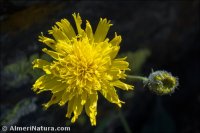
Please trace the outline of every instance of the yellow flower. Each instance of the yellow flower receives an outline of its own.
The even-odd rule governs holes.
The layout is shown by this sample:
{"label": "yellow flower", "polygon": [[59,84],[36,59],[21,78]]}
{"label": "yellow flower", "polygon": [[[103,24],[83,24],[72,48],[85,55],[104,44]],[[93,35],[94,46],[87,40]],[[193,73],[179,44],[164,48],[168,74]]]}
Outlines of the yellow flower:
{"label": "yellow flower", "polygon": [[50,55],[54,60],[50,62],[41,59],[37,59],[33,61],[33,68],[39,68],[44,70],[45,74],[39,78],[37,80],[33,86],[33,90],[37,93],[45,91],[51,91],[53,95],[50,101],[43,105],[46,109],[53,104],[57,103],[61,106],[65,105],[68,101],[68,108],[67,112],[66,117],[70,118],[73,112],[73,116],[71,122],[75,122],[78,117],[81,113],[84,107],[87,115],[90,117],[91,125],[96,125],[97,106],[98,94],[99,91],[109,102],[117,104],[120,108],[123,102],[119,99],[115,89],[115,87],[125,90],[133,89],[133,86],[124,83],[119,79],[125,79],[126,77],[125,70],[129,70],[128,66],[129,64],[124,60],[127,58],[121,58],[115,59],[116,55],[117,55],[120,48],[121,36],[118,36],[115,32],[115,37],[110,41],[106,36],[111,25],[107,19],[101,19],[94,34],[93,33],[90,23],[86,20],[86,27],[84,31],[81,27],[82,21],[80,15],[75,13],[72,15],[76,24],[78,34],[77,35],[71,25],[67,19],[62,19],[61,22],[56,22],[56,25],[52,27],[52,30],[49,30],[49,34],[53,35],[54,39],[49,38],[44,36],[43,35],[39,36],[39,40],[51,48],[53,50],[49,50],[45,48],[43,50],[46,54]]}

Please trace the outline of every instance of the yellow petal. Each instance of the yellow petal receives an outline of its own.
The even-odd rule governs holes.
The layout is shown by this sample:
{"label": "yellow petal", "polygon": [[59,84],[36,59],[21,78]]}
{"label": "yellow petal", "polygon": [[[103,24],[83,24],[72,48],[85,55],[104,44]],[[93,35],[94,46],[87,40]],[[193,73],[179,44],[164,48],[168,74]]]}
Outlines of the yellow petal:
{"label": "yellow petal", "polygon": [[111,82],[112,85],[124,90],[133,90],[133,86],[127,84],[120,81],[121,80],[116,80],[118,81]]}
{"label": "yellow petal", "polygon": [[73,107],[73,111],[74,115],[71,121],[73,124],[75,122],[78,117],[81,113],[83,108],[83,105],[81,103],[81,95],[79,95],[75,96],[75,98]]}
{"label": "yellow petal", "polygon": [[62,53],[61,55],[60,53],[49,50],[48,50],[45,48],[43,48],[42,51],[49,55],[53,58],[57,60],[58,60],[62,57]]}
{"label": "yellow petal", "polygon": [[72,50],[72,45],[68,43],[65,41],[59,40],[56,45],[56,51],[57,51],[62,54],[65,55],[69,54]]}
{"label": "yellow petal", "polygon": [[96,121],[97,109],[97,103],[98,97],[97,93],[95,94],[89,94],[88,96],[88,100],[86,101],[85,108],[86,113],[90,118],[91,125],[94,126],[96,125]]}
{"label": "yellow petal", "polygon": [[36,59],[31,63],[33,64],[33,68],[42,68],[47,65],[51,65],[50,64],[48,61],[41,59]]}
{"label": "yellow petal", "polygon": [[112,68],[116,68],[120,70],[131,70],[128,68],[129,64],[127,61],[124,61],[123,62],[124,58],[119,59],[121,58],[117,59],[115,59],[112,63]]}
{"label": "yellow petal", "polygon": [[68,102],[70,93],[66,91],[65,90],[62,96],[61,101],[59,103],[60,106],[62,106]]}
{"label": "yellow petal", "polygon": [[127,57],[122,57],[124,58],[120,58],[114,59],[117,61],[123,61],[127,59]]}
{"label": "yellow petal", "polygon": [[113,47],[112,48],[112,49],[110,53],[111,60],[112,59],[114,59],[117,55],[119,51],[120,47],[119,46],[115,46]]}
{"label": "yellow petal", "polygon": [[119,100],[118,96],[114,87],[110,85],[106,84],[101,88],[104,88],[100,90],[101,93],[109,102],[117,104],[120,108],[121,107],[121,103],[123,103],[123,102]]}
{"label": "yellow petal", "polygon": [[90,40],[90,43],[93,39],[93,33],[92,28],[89,22],[90,21],[86,21],[86,27],[85,31],[87,35],[87,36]]}
{"label": "yellow petal", "polygon": [[71,116],[72,111],[73,113],[73,109],[75,97],[73,97],[68,103],[68,107],[66,117],[70,118]]}
{"label": "yellow petal", "polygon": [[71,39],[76,36],[75,32],[69,21],[66,19],[62,19],[61,22],[58,22],[56,23],[59,27],[66,35],[69,39]]}
{"label": "yellow petal", "polygon": [[48,76],[44,75],[40,77],[39,77],[33,85],[33,89],[32,87],[33,91],[38,91],[38,90],[40,87],[42,83],[46,82],[46,79],[44,79]]}
{"label": "yellow petal", "polygon": [[50,38],[43,36],[43,33],[40,37],[39,35],[39,41],[44,43],[48,46],[54,50],[55,50],[56,41]]}
{"label": "yellow petal", "polygon": [[51,74],[50,65],[51,65],[48,61],[40,59],[36,59],[31,63],[33,64],[33,68],[40,68],[44,70],[46,74]]}
{"label": "yellow petal", "polygon": [[82,100],[81,101],[81,105],[84,105],[86,103],[87,97],[87,92],[83,91],[81,98]]}
{"label": "yellow petal", "polygon": [[120,44],[122,39],[121,40],[121,36],[118,36],[116,32],[115,35],[115,37],[109,42],[114,46],[118,46]]}
{"label": "yellow petal", "polygon": [[94,42],[99,43],[97,42],[101,42],[105,40],[107,34],[110,27],[111,26],[113,25],[109,23],[111,22],[106,20],[108,19],[103,19],[101,18],[98,25],[94,35]]}
{"label": "yellow petal", "polygon": [[42,76],[36,80],[35,84],[33,86],[33,90],[37,92],[38,93],[40,93],[44,91],[49,91],[49,90],[53,92],[51,93],[57,93],[55,92],[61,91],[65,88],[66,88],[67,85],[64,83],[57,81],[59,80],[58,78],[46,75],[44,75]]}
{"label": "yellow petal", "polygon": [[78,34],[83,35],[81,34],[85,31],[81,28],[82,20],[80,16],[78,12],[77,16],[75,12],[74,14],[71,15],[74,17],[74,18],[78,32]]}
{"label": "yellow petal", "polygon": [[63,93],[63,91],[58,92],[54,93],[52,97],[51,98],[51,99],[48,103],[44,104],[43,105],[45,109],[46,109],[52,105],[53,104],[58,103],[61,99],[61,97]]}
{"label": "yellow petal", "polygon": [[112,78],[112,80],[117,80],[121,78],[121,79],[125,79],[126,76],[125,71],[120,71],[122,70],[116,69],[114,68],[113,70],[113,68],[109,70],[108,73]]}
{"label": "yellow petal", "polygon": [[69,40],[66,34],[59,29],[57,28],[59,27],[56,26],[52,27],[52,30],[49,30],[49,34],[52,34],[56,41],[61,40],[69,41]]}

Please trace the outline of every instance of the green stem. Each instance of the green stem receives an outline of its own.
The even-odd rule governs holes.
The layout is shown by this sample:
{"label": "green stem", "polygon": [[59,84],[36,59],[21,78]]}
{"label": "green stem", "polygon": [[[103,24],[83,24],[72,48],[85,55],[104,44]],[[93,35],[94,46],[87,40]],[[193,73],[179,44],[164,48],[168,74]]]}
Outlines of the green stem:
{"label": "green stem", "polygon": [[127,75],[127,79],[128,78],[134,81],[143,81],[143,83],[148,82],[148,78],[147,77],[139,76]]}
{"label": "green stem", "polygon": [[[119,110],[119,117],[121,121],[126,132],[127,133],[132,133],[131,129],[130,128],[122,112]],[[139,76],[127,75],[127,79],[128,78],[134,81],[142,81],[145,85],[148,81],[148,78],[146,77]]]}
{"label": "green stem", "polygon": [[121,121],[126,132],[127,133],[132,133],[130,128],[124,116],[121,111],[120,109],[119,111],[119,117]]}

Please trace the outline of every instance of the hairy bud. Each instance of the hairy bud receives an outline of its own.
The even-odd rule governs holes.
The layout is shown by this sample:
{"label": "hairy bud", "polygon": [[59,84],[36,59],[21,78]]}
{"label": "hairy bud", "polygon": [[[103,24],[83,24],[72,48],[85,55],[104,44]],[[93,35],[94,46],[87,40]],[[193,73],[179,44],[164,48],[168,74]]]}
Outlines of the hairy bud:
{"label": "hairy bud", "polygon": [[172,74],[166,71],[155,71],[157,72],[153,72],[149,75],[147,85],[149,87],[150,91],[154,92],[159,95],[165,95],[170,94],[174,92],[178,85],[178,78],[177,78],[173,76],[172,75]]}

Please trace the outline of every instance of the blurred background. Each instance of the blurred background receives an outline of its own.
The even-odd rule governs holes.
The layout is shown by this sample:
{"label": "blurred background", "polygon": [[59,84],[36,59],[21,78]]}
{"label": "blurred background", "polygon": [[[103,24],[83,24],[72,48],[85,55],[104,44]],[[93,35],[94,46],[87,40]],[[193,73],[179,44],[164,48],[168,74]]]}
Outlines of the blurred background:
{"label": "blurred background", "polygon": [[[136,0],[128,1],[80,1],[70,0],[66,1],[56,0],[49,1],[29,0],[1,0],[0,16],[1,26],[1,54],[1,60],[0,65],[1,69],[0,118],[0,124],[8,126],[14,125],[21,126],[71,126],[71,132],[117,133],[115,132],[150,133],[200,133],[200,121],[199,117],[200,107],[200,87],[199,82],[200,70],[199,55],[200,51],[199,36],[199,0],[157,1],[158,0],[149,1],[134,1]],[[71,14],[75,12],[80,13],[83,20],[83,26],[84,28],[86,19],[90,21],[93,28],[95,30],[100,17],[110,19],[113,25],[109,32],[108,37],[113,39],[115,31],[122,36],[121,48],[119,56],[127,56],[132,70],[129,74],[136,75],[148,76],[151,70],[165,70],[170,72],[175,76],[179,77],[180,84],[177,90],[173,94],[165,96],[158,96],[150,91],[140,83],[135,83],[127,81],[135,86],[135,90],[127,92],[118,90],[121,100],[127,102],[120,109],[115,105],[108,102],[100,95],[98,104],[97,127],[91,127],[89,119],[83,111],[76,124],[71,124],[70,120],[64,117],[67,111],[67,106],[61,107],[55,105],[51,106],[47,111],[43,111],[42,104],[47,102],[51,96],[50,92],[45,92],[37,96],[31,89],[34,82],[42,73],[40,70],[33,70],[31,62],[36,58],[49,58],[40,51],[45,46],[38,41],[38,36],[42,31],[46,36],[50,28],[58,21],[63,18],[67,18],[74,25]]]}

